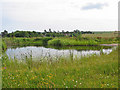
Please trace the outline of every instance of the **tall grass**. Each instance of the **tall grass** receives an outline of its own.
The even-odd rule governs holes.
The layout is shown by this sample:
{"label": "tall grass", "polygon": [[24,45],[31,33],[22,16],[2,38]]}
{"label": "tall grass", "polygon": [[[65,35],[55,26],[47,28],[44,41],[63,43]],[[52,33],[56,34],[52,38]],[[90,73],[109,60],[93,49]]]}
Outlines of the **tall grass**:
{"label": "tall grass", "polygon": [[57,46],[55,45],[68,46],[73,46],[86,45],[98,45],[96,41],[94,40],[76,40],[72,38],[55,38],[52,40],[48,41],[48,45],[52,45]]}
{"label": "tall grass", "polygon": [[82,38],[83,37],[96,38],[96,37],[109,38],[118,37],[118,34],[116,34],[113,32],[109,33],[101,33],[89,34],[82,34]]}
{"label": "tall grass", "polygon": [[[0,60],[0,89],[2,89],[2,69],[1,71],[2,67],[2,61]],[[2,37],[0,35],[0,58],[1,60],[2,54],[2,50],[3,52],[2,47]]]}
{"label": "tall grass", "polygon": [[3,81],[3,88],[118,88],[118,50],[116,50],[114,51],[108,55],[107,54],[103,54],[100,56],[93,55],[93,56],[81,58],[82,59],[73,59],[72,56],[72,52],[71,55],[71,59],[62,57],[58,58],[54,61],[51,60],[50,55],[49,58],[43,57],[45,58],[41,58],[38,60],[32,60],[32,58],[28,58],[27,56],[25,61],[18,61],[17,59],[13,60],[9,59],[6,55],[2,57],[3,65],[2,71],[3,75],[2,77]]}
{"label": "tall grass", "polygon": [[0,43],[0,45],[1,51],[5,51],[7,48],[7,46],[5,42],[3,41],[5,40],[1,40]]}
{"label": "tall grass", "polygon": [[47,45],[58,46],[78,46],[82,45],[84,46],[88,45],[86,46],[94,45],[105,44],[118,43],[119,39],[119,37],[114,38],[110,38],[94,37],[95,38],[87,37],[82,37],[79,39],[78,39],[74,37],[65,37],[59,38],[43,37],[39,37],[35,38],[3,38],[3,39],[7,45],[12,46],[32,46],[30,45],[34,46],[32,45],[41,46]]}
{"label": "tall grass", "polygon": [[3,39],[7,45],[12,46],[24,46],[37,45],[38,46],[47,45],[47,42],[53,38],[49,37],[36,37],[38,38],[34,37],[36,38],[3,38]]}

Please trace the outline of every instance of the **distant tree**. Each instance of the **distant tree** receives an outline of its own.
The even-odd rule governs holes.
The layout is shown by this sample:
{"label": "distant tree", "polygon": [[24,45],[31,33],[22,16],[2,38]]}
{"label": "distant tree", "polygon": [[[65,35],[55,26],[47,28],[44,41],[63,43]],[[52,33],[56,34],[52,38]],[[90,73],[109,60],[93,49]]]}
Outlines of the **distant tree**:
{"label": "distant tree", "polygon": [[7,30],[4,30],[4,32],[1,32],[2,36],[2,37],[7,36],[8,32]]}
{"label": "distant tree", "polygon": [[64,30],[62,30],[63,35],[64,34]]}
{"label": "distant tree", "polygon": [[8,31],[6,30],[3,31],[5,32],[3,33],[8,34]]}
{"label": "distant tree", "polygon": [[49,32],[52,33],[51,29],[49,29]]}
{"label": "distant tree", "polygon": [[56,31],[52,31],[55,33],[56,33]]}
{"label": "distant tree", "polygon": [[67,35],[69,32],[70,31],[66,31]]}
{"label": "distant tree", "polygon": [[34,30],[33,33],[36,33]]}
{"label": "distant tree", "polygon": [[11,37],[15,37],[15,35],[12,31]]}
{"label": "distant tree", "polygon": [[48,37],[50,37],[50,34],[48,33],[45,35]]}
{"label": "distant tree", "polygon": [[47,33],[46,29],[45,31],[44,29],[44,33]]}

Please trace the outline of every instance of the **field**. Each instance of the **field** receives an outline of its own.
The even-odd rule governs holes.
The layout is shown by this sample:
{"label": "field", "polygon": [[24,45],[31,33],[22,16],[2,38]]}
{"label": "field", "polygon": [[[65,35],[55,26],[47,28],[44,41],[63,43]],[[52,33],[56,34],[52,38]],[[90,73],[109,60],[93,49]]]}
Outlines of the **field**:
{"label": "field", "polygon": [[107,38],[111,38],[118,37],[118,33],[112,32],[95,32],[95,34],[83,34],[82,37],[97,38],[95,37]]}
{"label": "field", "polygon": [[[47,58],[40,58],[37,61],[32,59],[32,56],[28,58],[26,55],[25,61],[20,60],[22,61],[17,60],[14,56],[14,61],[13,59],[9,59],[7,55],[3,55],[1,59],[2,63],[2,87],[5,88],[118,88],[118,49],[116,49],[109,54],[105,54],[101,53],[101,55],[94,55],[86,57],[78,58],[74,58],[74,60],[72,54],[71,56],[67,58],[63,57],[58,58],[57,57],[55,61],[51,60],[51,57]],[[33,43],[35,43],[35,45],[40,45],[46,44],[46,43],[52,47],[53,46],[63,46],[63,48],[65,48],[64,46],[69,46],[86,45],[98,45],[102,43],[117,43],[119,39],[117,36],[113,36],[109,34],[110,37],[105,37],[106,35],[108,33],[104,33],[105,35],[93,34],[95,35],[90,34],[86,34],[81,37],[83,38],[70,38],[66,37],[62,38],[50,38],[42,37],[44,38],[39,37],[35,38],[3,38],[3,41],[8,45],[6,46],[12,45],[10,46],[30,45],[34,45]]]}

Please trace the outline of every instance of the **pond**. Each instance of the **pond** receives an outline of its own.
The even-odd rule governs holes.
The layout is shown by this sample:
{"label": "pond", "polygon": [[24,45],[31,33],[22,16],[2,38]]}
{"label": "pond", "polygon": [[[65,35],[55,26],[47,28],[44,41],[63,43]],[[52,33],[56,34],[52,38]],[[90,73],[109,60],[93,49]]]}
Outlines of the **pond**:
{"label": "pond", "polygon": [[87,47],[83,46],[85,47],[81,46],[77,47],[78,46],[74,47],[65,47],[67,48],[63,47],[65,48],[61,47],[55,48],[39,46],[40,47],[34,46],[28,46],[26,47],[22,47],[12,48],[12,47],[7,49],[6,52],[6,53],[8,56],[8,57],[13,59],[16,58],[19,60],[24,60],[26,56],[28,57],[32,56],[33,57],[31,58],[36,60],[40,58],[51,58],[53,60],[56,58],[62,57],[66,58],[70,58],[68,57],[73,56],[73,58],[80,58],[85,56],[89,56],[94,54],[96,55],[100,55],[102,53],[108,54],[112,52],[113,49],[116,49],[116,47],[106,48],[102,48],[104,47],[97,49],[99,48],[94,46],[90,47],[86,46]]}

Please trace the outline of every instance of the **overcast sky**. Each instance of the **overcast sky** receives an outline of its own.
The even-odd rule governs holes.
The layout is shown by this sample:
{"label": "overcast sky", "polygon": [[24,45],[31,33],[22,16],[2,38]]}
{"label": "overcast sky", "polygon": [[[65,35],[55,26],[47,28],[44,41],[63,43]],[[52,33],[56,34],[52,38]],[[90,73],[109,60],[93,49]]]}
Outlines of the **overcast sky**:
{"label": "overcast sky", "polygon": [[25,30],[34,31],[32,30],[39,31],[44,31],[44,29],[48,30],[50,28],[53,30],[59,31],[63,30],[68,31],[66,30],[72,31],[76,29],[82,30],[85,31],[89,30],[92,31],[101,31],[108,30],[106,31],[114,30],[118,30],[118,1],[120,0],[3,0],[1,4],[0,2],[0,14],[2,15],[1,19],[2,17],[2,31],[6,29],[7,30],[10,32],[18,30]]}

